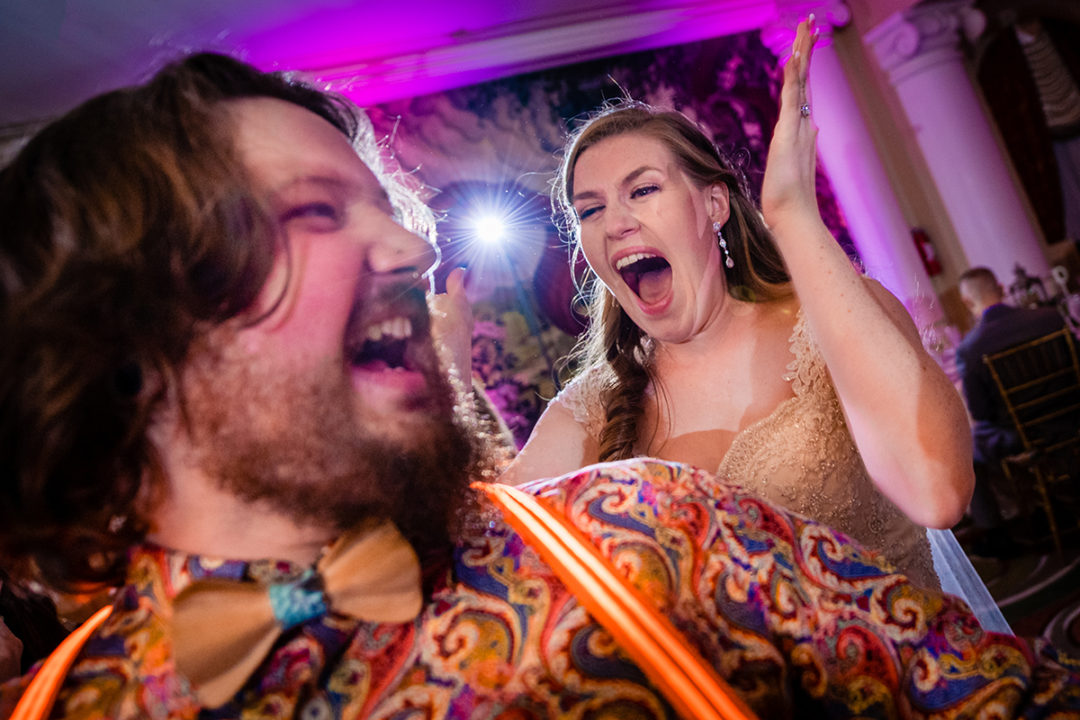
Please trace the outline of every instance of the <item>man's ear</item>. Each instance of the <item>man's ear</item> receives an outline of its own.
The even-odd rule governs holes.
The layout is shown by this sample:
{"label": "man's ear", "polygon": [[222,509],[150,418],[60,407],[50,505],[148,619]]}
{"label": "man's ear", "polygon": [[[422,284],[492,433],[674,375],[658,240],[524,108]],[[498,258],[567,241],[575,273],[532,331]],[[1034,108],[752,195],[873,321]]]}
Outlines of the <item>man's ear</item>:
{"label": "man's ear", "polygon": [[961,284],[957,289],[962,303],[970,313],[974,314],[975,310],[975,304],[966,288]]}
{"label": "man's ear", "polygon": [[710,185],[707,191],[708,195],[708,205],[709,215],[713,222],[718,222],[722,225],[727,222],[730,215],[730,205],[729,190],[726,184],[720,183]]}

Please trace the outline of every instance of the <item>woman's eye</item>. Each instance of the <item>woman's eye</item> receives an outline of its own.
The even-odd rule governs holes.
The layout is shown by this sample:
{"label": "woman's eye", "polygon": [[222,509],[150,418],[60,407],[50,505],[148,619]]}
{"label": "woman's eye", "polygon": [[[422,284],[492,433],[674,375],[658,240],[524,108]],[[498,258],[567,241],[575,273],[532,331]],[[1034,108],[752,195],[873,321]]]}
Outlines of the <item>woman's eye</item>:
{"label": "woman's eye", "polygon": [[647,185],[634,189],[631,194],[631,198],[638,198],[643,197],[659,190],[658,185]]}
{"label": "woman's eye", "polygon": [[603,206],[592,206],[579,211],[578,215],[580,220],[584,220],[598,212]]}

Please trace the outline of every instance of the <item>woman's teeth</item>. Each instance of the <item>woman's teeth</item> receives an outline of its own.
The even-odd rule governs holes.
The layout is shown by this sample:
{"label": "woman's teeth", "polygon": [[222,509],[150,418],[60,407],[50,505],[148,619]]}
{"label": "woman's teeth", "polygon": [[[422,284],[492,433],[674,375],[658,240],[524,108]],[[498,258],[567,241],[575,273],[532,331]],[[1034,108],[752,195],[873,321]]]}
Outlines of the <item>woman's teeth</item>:
{"label": "woman's teeth", "polygon": [[623,257],[616,261],[615,268],[617,271],[621,271],[628,266],[645,259],[656,258],[660,256],[654,253],[640,252]]}

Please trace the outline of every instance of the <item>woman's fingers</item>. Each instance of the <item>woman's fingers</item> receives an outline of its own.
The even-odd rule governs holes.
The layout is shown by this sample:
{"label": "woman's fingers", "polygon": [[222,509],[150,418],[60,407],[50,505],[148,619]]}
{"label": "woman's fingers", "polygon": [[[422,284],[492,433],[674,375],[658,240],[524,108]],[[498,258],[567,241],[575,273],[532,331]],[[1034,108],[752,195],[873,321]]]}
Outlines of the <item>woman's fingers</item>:
{"label": "woman's fingers", "polygon": [[464,267],[459,267],[452,270],[448,275],[446,281],[447,294],[455,298],[460,298],[465,290],[465,277],[466,271]]}
{"label": "woman's fingers", "polygon": [[439,321],[439,329],[449,333],[463,332],[471,337],[472,326],[473,322],[471,306],[468,299],[465,287],[466,269],[460,267],[452,270],[448,275],[446,281],[446,293],[434,295],[433,302],[436,309],[440,314]]}
{"label": "woman's fingers", "polygon": [[792,113],[800,117],[807,117],[810,109],[807,87],[809,62],[811,51],[817,37],[817,32],[814,23],[814,16],[810,15],[807,19],[799,23],[792,46],[792,53],[784,67],[784,81],[781,93],[781,113]]}
{"label": "woman's fingers", "polygon": [[780,125],[801,138],[805,131],[814,129],[812,123],[808,122],[812,111],[812,104],[809,93],[809,64],[813,48],[819,36],[813,14],[798,24],[795,38],[792,44],[792,53],[784,68],[784,83],[782,87],[779,130]]}
{"label": "woman's fingers", "polygon": [[465,268],[456,268],[449,273],[446,282],[446,293],[434,295],[430,299],[433,339],[444,354],[451,370],[463,379],[471,375],[471,346],[473,323],[472,309],[467,296],[465,286]]}
{"label": "woman's fingers", "polygon": [[798,91],[797,103],[801,116],[806,117],[809,106],[808,79],[809,75],[809,66],[813,48],[818,36],[814,15],[812,13],[807,19],[799,23],[793,45],[791,64]]}
{"label": "woman's fingers", "polygon": [[762,206],[768,224],[775,226],[784,221],[797,223],[812,222],[818,211],[815,189],[816,147],[817,128],[811,116],[812,110],[808,80],[810,56],[817,37],[814,19],[812,15],[798,25],[792,47],[792,53],[783,69],[784,82],[781,91],[781,104],[779,116],[769,148],[762,191]]}
{"label": "woman's fingers", "polygon": [[808,101],[807,90],[810,64],[813,53],[813,49],[820,37],[820,31],[816,25],[814,16],[812,13],[805,22],[800,24],[801,37],[797,36],[797,40],[801,40],[799,51],[799,81],[804,97],[804,101]]}

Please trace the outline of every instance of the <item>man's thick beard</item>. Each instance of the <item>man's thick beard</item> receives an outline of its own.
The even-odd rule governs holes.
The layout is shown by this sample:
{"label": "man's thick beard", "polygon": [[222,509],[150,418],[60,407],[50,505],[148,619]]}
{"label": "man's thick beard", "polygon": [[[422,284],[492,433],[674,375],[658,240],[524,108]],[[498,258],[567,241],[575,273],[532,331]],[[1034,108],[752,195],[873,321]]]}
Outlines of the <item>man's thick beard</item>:
{"label": "man's thick beard", "polygon": [[468,485],[484,455],[482,439],[458,410],[469,403],[453,402],[459,395],[442,375],[428,372],[429,399],[424,410],[412,410],[415,427],[395,438],[379,433],[375,417],[365,423],[364,412],[354,406],[355,392],[339,372],[328,371],[308,380],[268,378],[255,364],[215,362],[216,371],[189,382],[186,405],[201,468],[234,496],[305,525],[326,526],[340,532],[372,519],[392,519],[421,555],[454,540],[461,516],[473,497]]}

